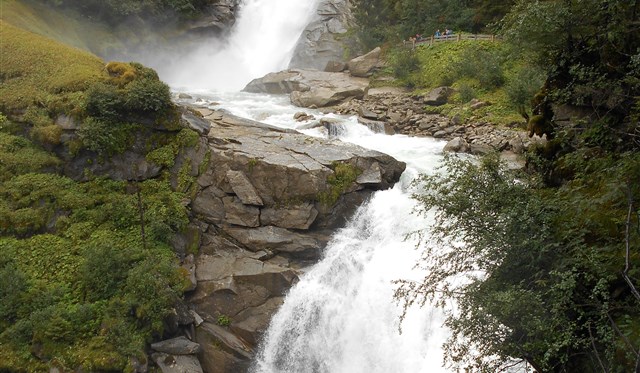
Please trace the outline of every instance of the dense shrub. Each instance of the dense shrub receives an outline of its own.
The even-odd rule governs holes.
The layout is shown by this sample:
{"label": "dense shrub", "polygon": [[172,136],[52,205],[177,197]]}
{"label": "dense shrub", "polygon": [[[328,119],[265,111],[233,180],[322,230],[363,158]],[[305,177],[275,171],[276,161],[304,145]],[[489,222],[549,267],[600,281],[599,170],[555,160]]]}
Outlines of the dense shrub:
{"label": "dense shrub", "polygon": [[511,104],[516,108],[521,106],[528,107],[530,105],[530,101],[543,85],[545,78],[542,70],[534,66],[520,65],[510,75],[505,86],[505,90]]}
{"label": "dense shrub", "polygon": [[152,20],[164,21],[177,14],[183,17],[188,17],[194,15],[197,9],[201,9],[210,2],[203,0],[83,0],[38,0],[44,3],[55,6],[79,11],[86,15],[99,18],[103,20],[114,24],[122,21],[123,17],[134,16]]}
{"label": "dense shrub", "polygon": [[83,123],[81,127],[78,131],[78,135],[87,149],[94,151],[102,156],[109,156],[124,152],[131,144],[134,139],[132,135],[137,127],[136,125],[105,120],[89,117]]}
{"label": "dense shrub", "polygon": [[[40,345],[40,357],[65,361],[68,366],[120,371],[125,369],[129,356],[139,356],[144,350],[145,344],[162,331],[164,318],[181,294],[185,282],[168,242],[172,234],[183,229],[188,221],[185,207],[180,203],[183,194],[172,192],[168,182],[159,180],[139,183],[143,208],[143,216],[148,232],[143,240],[140,229],[140,215],[135,194],[126,194],[126,183],[100,179],[81,184],[57,175],[27,174],[7,180],[0,188],[0,221],[9,223],[0,236],[0,279],[15,285],[0,291],[2,317],[9,322],[0,323],[0,351],[4,354],[0,370],[39,365],[36,358],[27,353],[28,358],[21,357],[20,351],[28,351],[33,343]],[[16,220],[25,213],[30,217],[22,224]],[[49,224],[64,217],[65,224]]]}
{"label": "dense shrub", "polygon": [[[414,195],[422,208],[420,213],[435,212],[435,223],[422,243],[425,251],[422,263],[428,270],[423,282],[403,281],[396,295],[408,304],[434,298],[442,305],[456,299],[456,309],[448,311],[445,323],[453,331],[444,348],[448,361],[464,371],[499,371],[517,359],[525,360],[538,371],[635,371],[638,356],[634,349],[640,341],[640,306],[632,291],[640,276],[640,258],[635,250],[639,241],[637,199],[640,195],[640,155],[632,153],[614,155],[586,150],[564,155],[563,166],[573,170],[573,179],[559,188],[549,189],[535,176],[513,174],[494,155],[476,163],[450,157],[445,163],[447,172],[433,176],[424,176],[420,181],[421,193]],[[631,283],[624,278],[625,267]]]}

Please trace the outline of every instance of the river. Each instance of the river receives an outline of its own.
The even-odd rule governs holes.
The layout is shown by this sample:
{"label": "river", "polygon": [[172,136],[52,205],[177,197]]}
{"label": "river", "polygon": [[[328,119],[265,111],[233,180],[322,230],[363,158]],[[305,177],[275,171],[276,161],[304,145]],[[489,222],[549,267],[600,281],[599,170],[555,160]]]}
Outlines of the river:
{"label": "river", "polygon": [[[400,182],[390,190],[376,192],[357,212],[344,228],[337,231],[324,251],[322,259],[304,273],[286,297],[284,304],[271,321],[252,369],[254,373],[351,373],[368,372],[393,373],[446,372],[442,365],[442,345],[448,333],[442,326],[442,313],[431,307],[410,309],[399,333],[399,318],[403,310],[393,299],[394,285],[392,281],[399,279],[419,279],[423,276],[414,266],[421,254],[414,240],[405,238],[408,233],[428,226],[430,222],[412,213],[415,206],[411,181],[420,173],[432,173],[442,159],[443,142],[432,139],[374,133],[357,122],[356,118],[333,115],[305,109],[317,118],[328,116],[343,122],[338,136],[341,140],[389,154],[408,164]],[[186,92],[215,109],[223,109],[240,116],[282,127],[296,129],[305,123],[296,122],[292,116],[301,109],[291,105],[288,97],[238,92],[250,79],[285,68],[296,41],[318,4],[318,0],[249,0],[243,5],[235,30],[220,48],[203,52],[199,50],[184,58],[185,68],[179,73],[160,73],[177,91]],[[311,136],[329,136],[325,131],[315,129],[302,131]]]}

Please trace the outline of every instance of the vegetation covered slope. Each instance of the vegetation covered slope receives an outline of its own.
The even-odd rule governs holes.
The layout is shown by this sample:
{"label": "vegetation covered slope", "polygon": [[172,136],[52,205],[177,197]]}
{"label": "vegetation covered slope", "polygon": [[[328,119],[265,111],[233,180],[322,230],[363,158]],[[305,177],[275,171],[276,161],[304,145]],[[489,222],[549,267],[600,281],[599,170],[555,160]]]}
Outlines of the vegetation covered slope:
{"label": "vegetation covered slope", "polygon": [[[0,22],[0,272],[0,371],[39,372],[54,366],[67,370],[81,368],[86,371],[125,371],[131,369],[131,361],[146,362],[145,346],[153,339],[161,337],[165,328],[165,319],[181,296],[184,285],[184,274],[177,265],[169,240],[189,222],[183,202],[185,195],[172,189],[166,173],[159,178],[142,181],[116,181],[86,173],[80,181],[64,176],[62,166],[81,153],[88,162],[104,162],[127,149],[135,138],[146,138],[146,150],[151,159],[161,149],[175,149],[167,155],[174,158],[181,147],[194,145],[197,135],[186,130],[179,131],[176,109],[169,99],[169,90],[153,71],[137,64],[117,63],[105,64],[92,55]],[[77,130],[64,130],[56,123],[61,116],[75,124]],[[165,156],[162,163],[172,164]]]}
{"label": "vegetation covered slope", "polygon": [[[393,54],[393,66],[404,82],[421,89],[443,84],[456,86],[460,97],[471,87],[484,98],[501,92],[513,111],[517,106],[551,127],[546,143],[527,154],[527,168],[518,174],[511,171],[494,156],[472,164],[452,157],[445,162],[445,176],[424,177],[417,183],[425,190],[415,196],[425,212],[435,208],[437,223],[423,244],[429,273],[422,282],[400,281],[396,296],[409,304],[435,298],[443,303],[455,298],[459,307],[449,312],[446,321],[453,333],[445,347],[448,364],[471,371],[504,371],[515,364],[525,364],[540,372],[640,372],[640,151],[640,3],[636,1],[522,1],[511,3],[497,29],[505,39],[500,47],[440,46]],[[387,30],[433,26],[412,24],[412,18],[396,17],[392,11]],[[359,4],[396,4],[395,12],[403,12],[408,1],[363,2]],[[473,2],[452,2],[463,6],[463,14],[474,11]],[[445,25],[456,22],[442,13]]]}

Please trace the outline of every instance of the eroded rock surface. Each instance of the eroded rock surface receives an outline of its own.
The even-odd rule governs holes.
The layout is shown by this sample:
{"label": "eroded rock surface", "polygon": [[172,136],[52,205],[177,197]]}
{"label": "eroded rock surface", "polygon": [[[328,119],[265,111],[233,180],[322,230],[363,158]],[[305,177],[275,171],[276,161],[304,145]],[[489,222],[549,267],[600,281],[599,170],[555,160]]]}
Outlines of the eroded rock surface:
{"label": "eroded rock surface", "polygon": [[[191,204],[194,215],[190,229],[197,229],[187,236],[198,236],[198,254],[193,258],[185,256],[185,268],[193,268],[197,286],[187,294],[187,301],[203,321],[195,330],[195,339],[202,349],[198,356],[205,372],[243,372],[247,369],[261,335],[266,329],[272,315],[282,303],[286,293],[298,280],[300,269],[317,260],[333,229],[340,226],[370,194],[377,190],[389,188],[397,181],[406,165],[387,155],[333,139],[314,138],[291,130],[282,129],[231,115],[227,113],[203,108],[198,110],[210,126],[206,139],[207,159],[206,167],[199,167],[196,192]],[[186,249],[189,240],[186,236],[177,241]],[[329,181],[337,179],[341,181],[340,186]]]}
{"label": "eroded rock surface", "polygon": [[346,73],[299,69],[292,69],[268,74],[262,78],[254,79],[243,89],[248,92],[278,94],[290,94],[291,101],[294,105],[304,107],[325,107],[339,104],[351,98],[357,98],[361,99],[365,97],[369,88],[369,79],[353,77]]}
{"label": "eroded rock surface", "polygon": [[348,52],[353,47],[350,39],[344,36],[353,25],[353,16],[351,10],[351,0],[321,0],[319,4],[314,18],[303,32],[297,44],[289,66],[291,68],[311,68],[324,71],[327,66],[335,66],[334,63],[340,63]]}

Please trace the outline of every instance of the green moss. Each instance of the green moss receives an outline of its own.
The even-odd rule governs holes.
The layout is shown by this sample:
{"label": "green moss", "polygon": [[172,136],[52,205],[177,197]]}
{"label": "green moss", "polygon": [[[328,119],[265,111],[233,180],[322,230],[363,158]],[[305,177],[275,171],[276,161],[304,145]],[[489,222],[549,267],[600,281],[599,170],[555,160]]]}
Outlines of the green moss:
{"label": "green moss", "polygon": [[206,151],[205,156],[203,160],[198,167],[198,175],[202,175],[207,169],[210,163],[211,159],[211,150],[209,147]]}
{"label": "green moss", "polygon": [[176,134],[172,134],[162,139],[161,142],[166,142],[167,144],[151,151],[147,153],[146,158],[149,161],[168,168],[173,167],[176,158],[182,149],[197,146],[199,139],[198,133],[190,129],[185,128]]}
{"label": "green moss", "polygon": [[247,162],[247,164],[249,172],[252,172],[255,167],[258,163],[258,160],[255,158],[250,158]]}
{"label": "green moss", "polygon": [[231,323],[231,319],[226,315],[220,315],[219,317],[218,315],[217,321],[218,325],[223,326],[229,326]]}
{"label": "green moss", "polygon": [[186,254],[190,254],[197,255],[199,251],[199,248],[201,240],[201,233],[200,229],[192,225],[188,225],[183,231],[182,234],[186,237],[187,241],[185,250]]}
{"label": "green moss", "polygon": [[136,124],[115,122],[91,117],[88,117],[82,124],[80,128],[77,132],[85,147],[97,153],[102,157],[109,157],[116,154],[121,154],[130,147],[135,139],[134,134],[140,130],[141,126]]}
{"label": "green moss", "polygon": [[195,182],[195,177],[190,175],[191,169],[191,159],[185,159],[183,164],[180,168],[178,172],[177,179],[177,191],[184,192],[189,191]]}
{"label": "green moss", "polygon": [[358,177],[362,172],[362,170],[348,163],[333,163],[333,169],[334,173],[328,176],[327,181],[329,186],[329,190],[318,194],[318,201],[327,206],[333,206],[338,201],[339,197],[353,185]]}
{"label": "green moss", "polygon": [[169,168],[173,166],[175,161],[176,154],[174,150],[174,145],[170,144],[153,150],[146,155],[146,159],[150,162]]}
{"label": "green moss", "polygon": [[59,159],[52,155],[38,148],[30,141],[23,137],[7,134],[0,131],[0,181],[4,181],[8,180],[12,177],[49,168],[54,168],[60,165]]}

